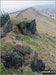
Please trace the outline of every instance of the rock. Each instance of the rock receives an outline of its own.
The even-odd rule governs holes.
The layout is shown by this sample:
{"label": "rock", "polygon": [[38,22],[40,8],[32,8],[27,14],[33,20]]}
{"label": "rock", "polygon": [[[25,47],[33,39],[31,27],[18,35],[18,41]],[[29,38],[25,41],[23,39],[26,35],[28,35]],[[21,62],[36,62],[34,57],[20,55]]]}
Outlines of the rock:
{"label": "rock", "polygon": [[36,51],[33,52],[32,49],[26,46],[26,47],[17,46],[12,49],[13,50],[8,51],[6,55],[5,56],[5,65],[4,63],[5,67],[9,68],[13,68],[18,69],[22,67],[22,66],[27,67],[28,65],[32,65],[30,67],[34,73],[35,71],[38,72],[39,72],[45,69],[45,65],[43,61],[38,59],[37,60],[38,55]]}
{"label": "rock", "polygon": [[10,32],[12,29],[12,24],[10,20],[9,20],[7,24],[6,22],[6,26],[5,24],[3,31],[6,33]]}
{"label": "rock", "polygon": [[36,60],[32,61],[31,67],[33,72],[39,72],[45,70],[45,65],[43,61],[38,59],[34,59]]}
{"label": "rock", "polygon": [[20,40],[20,37],[18,36],[15,37],[16,40]]}
{"label": "rock", "polygon": [[12,30],[12,24],[10,20],[4,25],[3,30],[3,32],[1,32],[1,38],[5,37],[7,34],[8,33]]}
{"label": "rock", "polygon": [[21,49],[14,48],[13,50],[9,51],[8,52],[5,57],[6,65],[5,66],[9,68],[11,67],[18,68],[21,66],[22,66],[22,64],[24,61],[23,56],[25,55],[22,51]]}
{"label": "rock", "polygon": [[32,20],[31,24],[30,22],[30,30],[33,35],[36,31],[36,24],[35,20]]}
{"label": "rock", "polygon": [[[5,55],[5,61],[6,61],[5,67],[11,68],[10,67],[18,68],[21,67],[24,64],[24,61],[25,61],[25,57],[27,54],[29,55],[30,53],[29,53],[30,51],[28,51],[26,50],[27,48],[21,47],[21,46],[14,47],[13,49],[7,52],[7,54]],[[28,48],[29,49],[29,48]]]}
{"label": "rock", "polygon": [[21,22],[18,24],[17,25],[18,28],[23,35],[29,35],[30,37],[31,34],[35,34],[36,30],[36,24],[35,20],[30,21],[32,22],[24,22],[26,21]]}
{"label": "rock", "polygon": [[0,38],[2,38],[6,36],[6,33],[4,32],[2,32],[0,36]]}

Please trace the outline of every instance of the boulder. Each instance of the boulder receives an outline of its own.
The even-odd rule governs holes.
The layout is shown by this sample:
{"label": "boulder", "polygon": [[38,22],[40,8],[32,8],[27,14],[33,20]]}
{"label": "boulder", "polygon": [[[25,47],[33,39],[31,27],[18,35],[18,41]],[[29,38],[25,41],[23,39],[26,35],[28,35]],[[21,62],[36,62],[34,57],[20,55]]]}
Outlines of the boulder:
{"label": "boulder", "polygon": [[32,60],[31,67],[33,72],[39,72],[45,70],[45,64],[42,60],[36,59],[33,61]]}
{"label": "boulder", "polygon": [[35,34],[36,30],[36,24],[35,20],[30,21],[32,22],[27,21],[19,22],[21,23],[17,24],[17,26],[20,31],[23,35],[28,35]]}
{"label": "boulder", "polygon": [[[17,69],[18,68],[23,66],[21,65],[23,65],[25,61],[25,57],[26,55],[30,55],[31,52],[30,49],[31,48],[26,48],[19,46],[15,47],[11,50],[9,51],[8,51],[6,55],[5,54],[5,58],[6,64],[5,62],[5,67],[9,67],[7,68],[13,67]],[[30,50],[28,51],[27,52],[28,49]]]}
{"label": "boulder", "polygon": [[0,38],[2,38],[6,36],[6,33],[4,32],[2,32],[0,36]]}
{"label": "boulder", "polygon": [[10,32],[12,29],[12,22],[9,20],[4,27],[3,31],[6,33]]}
{"label": "boulder", "polygon": [[9,20],[4,26],[1,33],[0,38],[2,38],[6,36],[8,32],[9,33],[12,29],[12,25],[13,25],[11,21]]}

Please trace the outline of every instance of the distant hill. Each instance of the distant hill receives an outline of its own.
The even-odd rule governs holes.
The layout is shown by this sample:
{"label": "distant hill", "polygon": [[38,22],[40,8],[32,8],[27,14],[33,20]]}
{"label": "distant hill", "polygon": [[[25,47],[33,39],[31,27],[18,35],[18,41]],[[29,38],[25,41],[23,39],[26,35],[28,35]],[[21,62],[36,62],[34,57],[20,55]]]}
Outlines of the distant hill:
{"label": "distant hill", "polygon": [[[46,9],[36,8],[29,8],[21,11],[18,11],[14,13],[10,14],[11,19],[17,21],[18,22],[20,18],[34,19],[36,19],[36,21],[38,32],[43,33],[49,33],[53,35],[56,35],[55,31],[56,33],[56,28],[55,30],[56,26],[55,23],[56,25],[56,21],[55,10],[50,9]],[[13,22],[14,22],[14,21],[13,20]]]}
{"label": "distant hill", "polygon": [[16,18],[17,17],[30,18],[30,19],[37,18],[39,16],[45,16],[53,18],[55,18],[55,10],[47,9],[34,8],[29,8],[27,9],[26,9],[17,14]]}

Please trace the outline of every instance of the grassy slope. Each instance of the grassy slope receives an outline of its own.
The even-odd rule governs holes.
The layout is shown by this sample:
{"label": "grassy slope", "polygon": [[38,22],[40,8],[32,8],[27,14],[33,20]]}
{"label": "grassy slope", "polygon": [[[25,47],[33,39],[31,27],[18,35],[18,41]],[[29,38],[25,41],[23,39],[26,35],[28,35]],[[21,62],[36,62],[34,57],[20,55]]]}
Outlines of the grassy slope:
{"label": "grassy slope", "polygon": [[14,19],[19,12],[13,12],[15,13],[11,13],[10,16],[11,20]]}
{"label": "grassy slope", "polygon": [[[30,18],[30,19],[36,18],[37,29],[39,33],[48,33],[51,34],[51,35],[56,36],[56,19],[53,19],[53,18],[47,16],[44,16],[43,11],[42,14],[43,14],[42,16],[41,15],[37,17],[32,9],[29,9],[30,10],[24,11],[21,13],[23,15],[23,17],[28,18],[29,19]],[[15,17],[19,14],[19,12],[15,12],[16,13],[10,14],[10,17],[14,25],[18,23],[22,20],[22,17],[19,16],[16,19]],[[31,12],[32,14],[30,14]],[[41,13],[41,12],[40,12]],[[28,17],[27,17],[28,16]],[[35,16],[35,17],[34,17]],[[19,17],[20,17],[20,18]],[[31,17],[31,18],[30,17]]]}
{"label": "grassy slope", "polygon": [[[51,38],[52,40],[55,40],[56,38],[53,37],[53,34],[54,36],[56,35],[55,31],[56,32],[56,30],[55,30],[55,23],[56,21],[52,19],[43,16],[42,17],[38,17],[36,21],[37,21],[37,29],[39,33],[41,33],[40,35],[41,35],[41,38],[37,36],[34,36],[33,38],[30,38],[26,36],[22,36],[22,38],[25,44],[29,45],[30,47],[32,47],[33,49],[36,49],[38,53],[40,59],[41,58],[46,63],[46,66],[48,68],[49,65],[51,69],[56,69],[55,60],[54,59],[55,59],[55,49],[56,49],[56,45],[55,45],[56,43],[54,43],[51,40],[48,40],[48,38],[47,37]],[[2,39],[1,39],[1,49],[5,46],[6,51],[4,51],[3,49],[2,54],[5,54],[8,50],[11,49],[12,47],[11,45],[5,43],[6,40],[10,39],[10,37],[12,37],[13,34],[10,35]],[[21,72],[19,72],[19,70],[16,71],[16,70],[13,69],[9,69],[5,71],[3,64],[1,65],[2,66],[2,74],[4,74],[4,73],[6,74],[6,73],[10,73],[13,72],[13,73],[16,73],[17,72],[19,75]],[[18,14],[18,12],[13,14],[10,14],[10,17],[12,21],[14,22],[13,20],[15,19],[16,15]],[[17,19],[15,23],[18,23],[19,19]],[[48,33],[48,35],[42,34],[42,33]],[[29,72],[35,74],[33,72]],[[50,36],[49,34],[51,34]],[[36,74],[37,75],[38,73]],[[49,27],[49,26],[51,26]],[[50,28],[50,27],[52,27]],[[42,34],[42,35],[41,34]]]}
{"label": "grassy slope", "polygon": [[6,74],[7,75],[9,73],[11,75],[17,75],[15,74],[19,75],[23,75],[21,74],[26,75],[31,75],[29,74],[35,75],[33,74],[37,75],[41,75],[39,74],[41,73],[33,72],[28,68],[28,70],[29,72],[22,73],[24,72],[22,72],[18,69],[9,68],[11,69],[5,69],[4,65],[1,63],[0,65],[1,69],[1,73],[0,74],[2,75]]}
{"label": "grassy slope", "polygon": [[36,19],[37,27],[38,32],[43,33],[48,33],[54,36],[56,36],[56,19],[53,19],[45,16],[41,16]]}
{"label": "grassy slope", "polygon": [[32,37],[31,39],[25,36],[24,35],[24,40],[26,44],[33,48],[37,50],[39,57],[46,63],[46,67],[48,67],[48,66],[52,69],[56,69],[55,60],[55,54],[56,44],[54,43],[50,40],[49,41],[47,37],[51,38],[50,39],[54,40],[52,36],[48,35],[48,36],[47,35],[43,35],[42,38],[41,38],[37,36],[36,35],[33,39]]}
{"label": "grassy slope", "polygon": [[[1,39],[0,38],[1,44],[1,55],[3,56],[9,51],[7,50],[11,50],[11,49],[14,45],[13,46],[11,42],[10,44],[5,42],[8,40],[11,40],[14,36],[15,38],[15,34],[13,32],[9,32],[11,33],[7,34],[7,36]],[[11,69],[5,69],[4,65],[1,63],[0,66],[1,70],[1,74],[12,74],[10,73],[15,74],[20,74],[18,75],[23,74],[23,75],[26,74],[32,74],[39,75],[39,73],[35,72],[36,73],[32,72],[32,71],[28,66],[28,72],[26,73],[21,72],[21,70],[19,69],[9,68]],[[14,44],[16,43],[14,42],[13,42]],[[22,35],[21,34],[21,36],[22,36]],[[22,37],[22,39],[23,39],[23,38]]]}
{"label": "grassy slope", "polygon": [[[55,38],[51,35],[47,34],[49,35],[43,34],[42,33],[41,37],[33,35],[33,37],[32,38],[22,35],[21,36],[22,39],[25,45],[26,44],[28,46],[29,46],[37,51],[38,53],[39,58],[44,61],[46,65],[46,69],[51,68],[52,69],[56,69],[55,60],[54,61],[55,57],[55,53],[56,45],[55,46],[56,43],[52,42],[55,40],[56,40],[56,38]],[[7,43],[7,45],[5,41],[8,40],[13,39],[11,38],[16,36],[15,35],[13,32],[10,32],[7,36],[2,39],[1,40],[1,48],[2,52],[1,50],[2,53],[1,54],[3,55],[9,50],[13,47],[12,44]],[[6,74],[11,73],[15,74],[13,73],[17,74],[15,73],[20,74],[21,74],[23,73],[19,70],[16,70],[12,68],[13,69],[7,69],[7,71],[3,65],[2,63],[0,66],[2,68],[2,72],[0,73],[4,74],[5,73]],[[29,74],[34,74],[30,69],[29,67]],[[52,40],[48,40],[48,36],[49,38]],[[5,46],[5,51],[4,49]],[[38,74],[37,72],[36,75]]]}

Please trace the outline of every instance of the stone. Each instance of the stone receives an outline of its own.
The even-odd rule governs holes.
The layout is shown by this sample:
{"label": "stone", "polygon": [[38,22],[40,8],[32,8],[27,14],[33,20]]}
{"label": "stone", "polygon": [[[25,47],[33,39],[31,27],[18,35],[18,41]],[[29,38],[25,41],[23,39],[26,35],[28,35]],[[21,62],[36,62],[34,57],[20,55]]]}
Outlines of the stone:
{"label": "stone", "polygon": [[12,24],[10,20],[9,20],[7,24],[6,22],[6,26],[5,24],[3,31],[6,33],[10,32],[12,29]]}
{"label": "stone", "polygon": [[45,70],[45,64],[42,60],[36,59],[33,61],[32,60],[31,67],[33,72],[39,72]]}
{"label": "stone", "polygon": [[36,30],[36,24],[35,20],[30,21],[32,22],[27,22],[29,21],[25,22],[26,21],[21,22],[18,24],[17,25],[18,28],[23,35],[27,35],[31,36],[31,34],[35,34]]}

